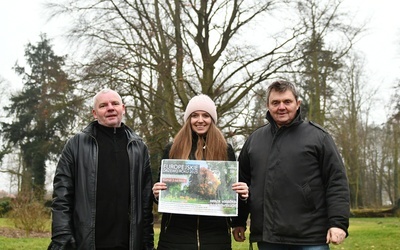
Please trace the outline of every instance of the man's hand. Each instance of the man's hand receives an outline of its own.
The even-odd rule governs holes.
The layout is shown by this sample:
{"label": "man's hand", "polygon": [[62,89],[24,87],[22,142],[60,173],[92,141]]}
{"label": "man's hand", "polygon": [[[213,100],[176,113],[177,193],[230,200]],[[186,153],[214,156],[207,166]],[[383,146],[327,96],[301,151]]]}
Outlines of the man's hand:
{"label": "man's hand", "polygon": [[76,244],[75,240],[72,235],[68,235],[64,234],[66,235],[60,235],[52,238],[52,240],[48,248],[48,250],[57,250],[72,249],[70,248],[74,249],[76,248]]}
{"label": "man's hand", "polygon": [[244,227],[238,226],[240,227],[234,227],[232,231],[235,241],[240,242],[244,242],[246,240],[245,233],[245,227]]}
{"label": "man's hand", "polygon": [[326,243],[331,243],[337,245],[337,244],[341,244],[344,240],[346,236],[346,232],[345,231],[341,229],[336,227],[333,227],[329,229],[326,237]]}
{"label": "man's hand", "polygon": [[239,196],[242,200],[246,200],[249,196],[249,189],[246,183],[242,182],[237,182],[232,185],[232,190],[234,190]]}

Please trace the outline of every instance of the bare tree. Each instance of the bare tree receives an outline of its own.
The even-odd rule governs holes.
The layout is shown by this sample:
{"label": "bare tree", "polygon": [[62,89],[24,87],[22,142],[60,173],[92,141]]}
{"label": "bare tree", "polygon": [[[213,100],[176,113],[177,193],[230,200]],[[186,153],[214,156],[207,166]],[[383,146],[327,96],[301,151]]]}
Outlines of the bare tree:
{"label": "bare tree", "polygon": [[387,123],[389,127],[389,131],[391,131],[392,139],[391,137],[392,145],[390,153],[391,153],[393,176],[393,204],[398,201],[400,205],[400,154],[399,150],[400,146],[400,97],[400,81],[399,79],[394,88],[394,92],[391,99],[393,107],[392,114]]}
{"label": "bare tree", "polygon": [[[17,186],[18,191],[20,187],[21,175],[21,165],[17,158],[18,158],[19,154],[19,150],[14,148],[12,149],[8,148],[5,146],[7,143],[3,133],[0,133],[0,145],[2,145],[0,149],[0,173],[10,179],[9,180],[9,190],[11,193],[11,189],[14,184]],[[2,97],[0,101],[0,106],[3,107],[9,105],[11,94],[11,89],[10,87],[11,83],[7,81],[7,80],[0,76],[0,94]],[[12,121],[10,117],[6,115],[6,112],[1,112],[0,119],[0,123]]]}
{"label": "bare tree", "polygon": [[368,118],[368,110],[370,109],[372,97],[376,92],[373,90],[369,90],[365,86],[367,82],[363,70],[363,59],[356,53],[351,56],[347,56],[347,63],[343,65],[337,75],[341,76],[338,80],[334,87],[336,91],[333,99],[333,103],[330,108],[333,112],[329,114],[329,124],[326,126],[331,129],[337,142],[340,147],[347,172],[349,181],[351,197],[351,207],[356,208],[364,205],[364,201],[363,194],[366,195],[364,191],[366,190],[365,181],[370,164],[367,160],[366,153],[368,147],[367,142],[368,128],[369,124],[367,123],[368,119],[363,119],[363,115]]}
{"label": "bare tree", "polygon": [[336,72],[346,63],[342,60],[349,52],[362,33],[364,29],[363,25],[355,26],[352,22],[351,13],[343,12],[341,8],[342,0],[326,0],[322,1],[312,0],[307,0],[303,1],[296,1],[298,13],[302,26],[307,27],[307,33],[298,41],[301,45],[299,53],[305,57],[296,68],[301,72],[299,84],[303,91],[303,114],[306,118],[323,126],[328,115],[327,110],[331,99],[334,94],[333,86],[339,76]]}
{"label": "bare tree", "polygon": [[[240,139],[262,123],[259,118],[264,118],[264,91],[267,80],[290,74],[289,77],[298,78],[302,89],[307,117],[324,125],[328,108],[333,102],[333,84],[340,77],[337,72],[346,63],[343,57],[348,53],[363,27],[352,27],[347,14],[341,11],[341,0],[318,1],[314,0],[298,1],[234,0],[212,1],[182,1],[116,0],[88,1],[68,0],[50,4],[54,15],[70,15],[73,22],[68,36],[83,45],[85,57],[81,64],[76,67],[81,83],[81,91],[92,94],[100,88],[106,86],[116,89],[123,97],[128,109],[126,123],[143,135],[150,149],[153,165],[157,168],[162,149],[180,127],[183,111],[190,98],[196,94],[203,93],[208,95],[218,104],[219,125],[237,148],[241,145]],[[352,151],[353,155],[346,156],[346,165],[352,177],[354,199],[359,199],[360,151]],[[357,138],[358,129],[362,126],[358,106],[341,117],[352,124],[352,138]],[[345,135],[347,124],[341,124],[338,128],[338,135]],[[353,105],[359,105],[357,96],[345,96]],[[357,149],[355,144],[347,145],[343,136],[343,149]],[[353,87],[360,83],[352,78]]]}
{"label": "bare tree", "polygon": [[[255,128],[243,123],[253,116],[260,116],[259,110],[251,110],[253,97],[259,97],[258,91],[265,86],[265,81],[285,71],[284,67],[300,58],[293,54],[297,46],[295,39],[306,31],[303,26],[282,27],[278,35],[268,30],[269,21],[277,20],[271,15],[276,12],[278,6],[287,6],[279,1],[252,0],[198,1],[167,1],[121,0],[83,1],[71,0],[49,4],[55,15],[62,14],[71,15],[71,20],[75,20],[68,35],[84,46],[86,59],[79,72],[82,80],[82,91],[92,93],[99,88],[106,86],[114,88],[124,97],[125,103],[129,104],[127,123],[139,131],[145,138],[152,152],[153,162],[159,157],[160,151],[166,143],[178,130],[182,121],[182,112],[191,97],[200,93],[207,94],[217,103],[219,118],[219,125],[226,132],[227,138],[247,133]],[[279,19],[285,20],[286,11],[280,11]]]}

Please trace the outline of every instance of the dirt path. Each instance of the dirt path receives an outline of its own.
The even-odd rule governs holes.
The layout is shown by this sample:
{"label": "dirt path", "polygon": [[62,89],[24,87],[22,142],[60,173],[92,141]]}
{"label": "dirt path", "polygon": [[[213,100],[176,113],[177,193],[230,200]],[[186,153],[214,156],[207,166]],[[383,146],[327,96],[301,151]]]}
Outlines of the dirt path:
{"label": "dirt path", "polygon": [[5,227],[0,227],[0,235],[7,238],[27,238],[25,237],[34,238],[49,238],[49,240],[51,236],[50,232],[32,232],[27,236],[24,230],[17,229]]}

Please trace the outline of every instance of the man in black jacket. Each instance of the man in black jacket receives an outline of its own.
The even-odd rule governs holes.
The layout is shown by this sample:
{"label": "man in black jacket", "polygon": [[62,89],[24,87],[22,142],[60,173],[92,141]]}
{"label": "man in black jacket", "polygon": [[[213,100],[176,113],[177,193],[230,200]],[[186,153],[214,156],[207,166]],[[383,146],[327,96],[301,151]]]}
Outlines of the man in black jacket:
{"label": "man in black jacket", "polygon": [[125,112],[125,107],[119,94],[111,89],[105,89],[94,95],[92,112],[95,119],[82,131],[70,139],[65,146],[57,166],[53,184],[54,188],[52,208],[52,240],[49,246],[50,250],[72,249],[93,250],[97,249],[110,250],[149,250],[154,248],[153,216],[152,211],[152,181],[149,157],[147,147],[138,135],[121,121]]}
{"label": "man in black jacket", "polygon": [[250,242],[257,242],[259,250],[320,250],[329,249],[329,243],[340,244],[348,234],[350,208],[348,183],[342,159],[332,138],[326,131],[315,123],[302,121],[300,114],[300,101],[294,85],[286,81],[276,81],[269,86],[267,92],[267,118],[269,123],[255,130],[246,141],[239,155],[240,181],[248,183],[250,193],[247,203],[240,204],[239,215],[235,220],[233,233],[236,241],[244,241],[244,235],[248,214],[250,214]]}

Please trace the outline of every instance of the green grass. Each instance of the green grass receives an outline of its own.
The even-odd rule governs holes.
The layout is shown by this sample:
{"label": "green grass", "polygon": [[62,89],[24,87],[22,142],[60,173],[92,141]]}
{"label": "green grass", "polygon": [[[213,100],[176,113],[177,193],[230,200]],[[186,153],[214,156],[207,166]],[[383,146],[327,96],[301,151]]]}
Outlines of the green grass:
{"label": "green grass", "polygon": [[[28,249],[33,250],[40,250],[47,249],[48,246],[50,242],[50,238],[35,238],[31,237],[15,238],[9,238],[2,234],[6,231],[1,229],[8,228],[14,228],[14,226],[13,222],[9,219],[4,218],[0,218],[0,249],[3,250],[24,250]],[[49,231],[50,229],[50,220],[47,227]]]}
{"label": "green grass", "polygon": [[[331,250],[352,250],[356,249],[387,250],[400,250],[400,244],[398,243],[400,238],[400,218],[351,218],[349,231],[350,235],[341,245],[331,245]],[[27,249],[38,250],[47,249],[47,247],[50,242],[50,238],[8,238],[3,235],[0,235],[0,250],[12,250]],[[247,250],[249,246],[249,242],[239,243],[232,241],[233,250]],[[0,233],[2,228],[12,228],[13,226],[8,219],[0,218]],[[155,227],[155,242],[159,241],[158,240],[159,229]],[[253,244],[254,250],[257,250],[256,244]]]}
{"label": "green grass", "polygon": [[8,228],[12,228],[14,227],[12,221],[8,219],[4,218],[0,218],[0,228],[4,228],[4,227]]}
{"label": "green grass", "polygon": [[33,250],[42,250],[47,249],[48,246],[50,242],[50,240],[46,238],[21,238],[15,239],[17,238],[6,238],[2,236],[0,236],[0,249],[5,250],[28,250],[26,249]]}
{"label": "green grass", "polygon": [[394,218],[356,218],[350,219],[349,236],[344,242],[343,244],[336,246],[331,246],[331,249],[344,250],[362,249],[363,250],[367,249],[380,250],[393,250],[400,249],[399,241],[400,239],[400,218]]}

